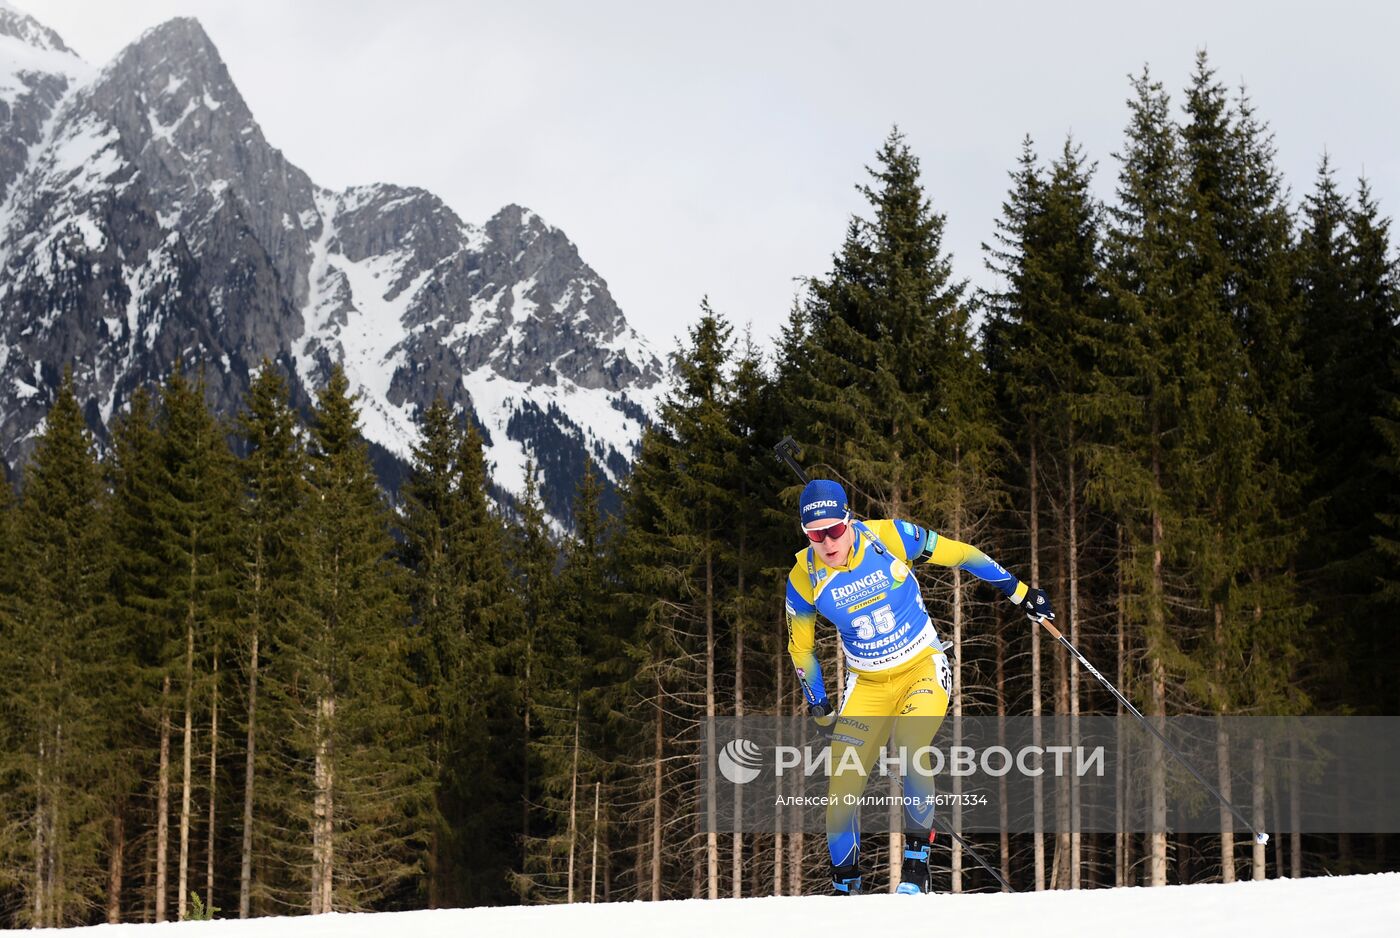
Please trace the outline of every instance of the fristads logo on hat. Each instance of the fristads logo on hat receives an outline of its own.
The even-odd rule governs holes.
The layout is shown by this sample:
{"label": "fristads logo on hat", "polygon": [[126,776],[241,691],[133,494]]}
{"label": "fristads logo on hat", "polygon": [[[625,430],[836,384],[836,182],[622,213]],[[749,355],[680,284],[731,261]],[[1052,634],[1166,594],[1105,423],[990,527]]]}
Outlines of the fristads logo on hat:
{"label": "fristads logo on hat", "polygon": [[835,481],[820,479],[810,481],[803,490],[800,502],[801,522],[804,527],[828,520],[843,520],[849,513],[848,499],[843,487]]}

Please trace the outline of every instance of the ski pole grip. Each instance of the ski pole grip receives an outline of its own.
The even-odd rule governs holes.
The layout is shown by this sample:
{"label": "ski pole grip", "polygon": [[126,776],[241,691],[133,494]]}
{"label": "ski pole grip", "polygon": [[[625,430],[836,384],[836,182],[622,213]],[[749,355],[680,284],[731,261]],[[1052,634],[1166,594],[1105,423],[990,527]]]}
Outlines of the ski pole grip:
{"label": "ski pole grip", "polygon": [[788,465],[804,485],[808,483],[809,478],[801,466],[798,460],[799,451],[796,443],[791,436],[785,436],[774,448],[775,454],[779,459]]}

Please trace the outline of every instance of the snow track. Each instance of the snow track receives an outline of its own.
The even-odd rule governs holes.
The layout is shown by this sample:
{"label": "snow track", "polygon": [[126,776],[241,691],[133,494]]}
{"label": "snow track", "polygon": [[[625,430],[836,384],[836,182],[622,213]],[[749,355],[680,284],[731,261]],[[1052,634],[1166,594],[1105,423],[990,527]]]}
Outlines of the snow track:
{"label": "snow track", "polygon": [[62,930],[62,935],[114,938],[179,934],[193,938],[449,938],[487,938],[493,936],[561,935],[571,938],[624,938],[629,935],[662,938],[728,938],[806,934],[829,936],[948,936],[952,938],[1002,938],[1012,935],[1058,938],[1125,935],[1134,938],[1199,938],[1246,935],[1250,938],[1391,936],[1400,930],[1400,872],[1375,875],[1205,885],[1032,893],[941,895],[922,897],[871,895],[851,899],[831,897],[771,897],[734,900],[490,908],[153,925],[126,925]]}

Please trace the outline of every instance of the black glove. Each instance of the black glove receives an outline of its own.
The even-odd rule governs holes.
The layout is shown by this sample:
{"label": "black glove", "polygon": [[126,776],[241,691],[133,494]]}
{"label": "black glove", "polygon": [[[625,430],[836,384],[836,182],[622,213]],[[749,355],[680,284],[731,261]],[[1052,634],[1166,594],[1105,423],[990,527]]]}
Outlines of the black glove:
{"label": "black glove", "polygon": [[1021,607],[1033,623],[1044,619],[1054,620],[1055,616],[1047,594],[1039,588],[1030,588],[1021,603]]}
{"label": "black glove", "polygon": [[837,716],[829,700],[820,703],[808,705],[808,712],[817,728],[817,732],[824,742],[829,742],[836,724]]}

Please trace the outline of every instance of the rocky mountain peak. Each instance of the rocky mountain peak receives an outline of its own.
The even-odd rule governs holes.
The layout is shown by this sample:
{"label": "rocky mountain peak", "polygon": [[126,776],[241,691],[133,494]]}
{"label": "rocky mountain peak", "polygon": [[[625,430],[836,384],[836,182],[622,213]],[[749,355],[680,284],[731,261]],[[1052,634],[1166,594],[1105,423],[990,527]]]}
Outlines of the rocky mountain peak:
{"label": "rocky mountain peak", "polygon": [[196,19],[177,17],[149,30],[128,46],[105,68],[88,92],[94,101],[113,108],[117,124],[148,128],[157,140],[172,145],[205,144],[214,128],[201,125],[215,114],[235,132],[257,132],[256,123],[233,82],[215,46]]}
{"label": "rocky mountain peak", "polygon": [[306,302],[305,270],[310,242],[321,230],[310,179],[268,143],[232,79],[218,51],[196,19],[177,17],[149,30],[121,52],[82,95],[85,100],[71,115],[76,123],[94,114],[103,116],[119,138],[121,155],[138,171],[162,220],[162,227],[178,229],[197,250],[224,225],[243,224],[253,229],[277,266],[293,276],[285,283],[283,297],[290,306]]}
{"label": "rocky mountain peak", "polygon": [[[65,368],[70,366],[91,427],[102,437],[135,388],[162,379],[177,364],[203,375],[209,402],[224,415],[234,413],[264,357],[290,373],[294,400],[305,408],[336,364],[343,366],[362,407],[362,428],[388,487],[395,488],[417,439],[416,416],[438,395],[482,428],[497,494],[505,501],[522,491],[527,460],[540,467],[547,509],[566,526],[574,487],[590,462],[609,482],[619,481],[662,388],[662,364],[626,321],[604,282],[565,234],[522,205],[506,205],[481,227],[465,221],[431,191],[380,183],[333,191],[318,187],[267,141],[209,37],[197,21],[180,17],[147,31],[96,75],[52,72],[25,99],[20,143],[0,137],[0,186],[11,185],[0,207],[0,449],[11,464],[26,458]],[[46,49],[15,53],[19,40],[0,35],[0,72],[23,55],[76,57]]]}
{"label": "rocky mountain peak", "polygon": [[75,55],[54,30],[45,26],[28,14],[4,1],[0,0],[0,36],[10,37],[36,49],[61,53]]}
{"label": "rocky mountain peak", "polygon": [[40,141],[45,127],[65,93],[88,76],[90,69],[62,40],[56,33],[30,16],[0,0],[0,233],[2,237],[6,212],[4,207],[12,184],[25,165],[29,150]]}

